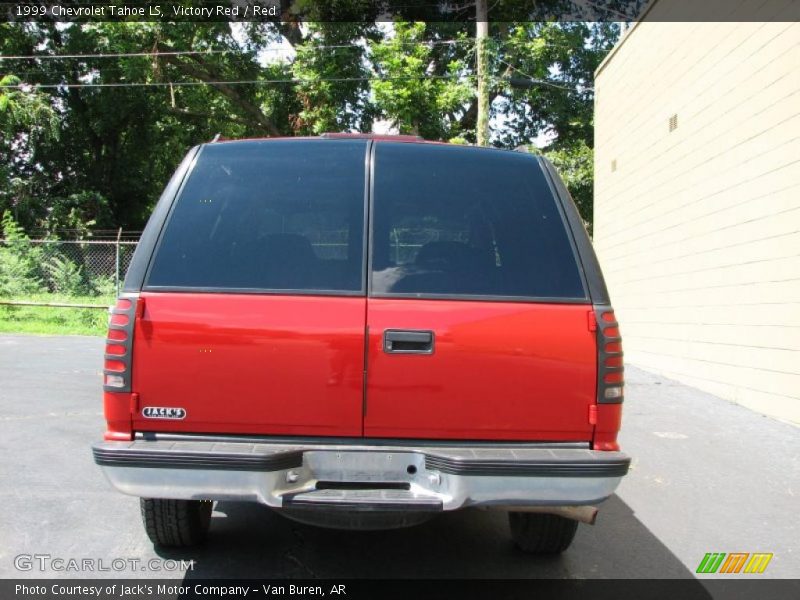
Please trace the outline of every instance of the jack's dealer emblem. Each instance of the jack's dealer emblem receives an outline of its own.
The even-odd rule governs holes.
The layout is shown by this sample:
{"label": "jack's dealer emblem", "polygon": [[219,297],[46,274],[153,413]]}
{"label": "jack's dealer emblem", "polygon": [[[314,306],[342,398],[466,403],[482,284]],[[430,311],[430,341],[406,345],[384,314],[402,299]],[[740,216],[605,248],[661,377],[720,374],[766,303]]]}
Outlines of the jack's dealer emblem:
{"label": "jack's dealer emblem", "polygon": [[145,418],[156,419],[164,419],[181,420],[186,417],[186,409],[179,407],[144,407],[142,410],[142,414]]}

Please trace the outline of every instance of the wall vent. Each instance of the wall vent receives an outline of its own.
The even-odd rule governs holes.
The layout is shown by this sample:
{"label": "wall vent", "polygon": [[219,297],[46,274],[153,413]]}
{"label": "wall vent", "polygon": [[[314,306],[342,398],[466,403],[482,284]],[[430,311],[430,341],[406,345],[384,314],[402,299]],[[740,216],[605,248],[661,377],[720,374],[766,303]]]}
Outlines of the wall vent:
{"label": "wall vent", "polygon": [[676,113],[669,118],[669,132],[671,132],[678,128],[678,117]]}

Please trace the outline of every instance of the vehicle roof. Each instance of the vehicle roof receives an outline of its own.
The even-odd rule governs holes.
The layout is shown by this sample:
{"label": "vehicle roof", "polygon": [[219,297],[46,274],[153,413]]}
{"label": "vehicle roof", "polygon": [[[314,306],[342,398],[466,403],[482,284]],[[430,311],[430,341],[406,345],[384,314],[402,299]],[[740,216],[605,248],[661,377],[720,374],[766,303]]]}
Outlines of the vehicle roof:
{"label": "vehicle roof", "polygon": [[459,144],[442,141],[427,140],[420,136],[399,134],[349,133],[324,133],[318,136],[286,136],[264,137],[232,138],[225,138],[218,136],[208,142],[199,145],[236,143],[280,141],[306,141],[360,139],[383,142],[388,142],[447,146],[455,148],[467,148],[486,151],[512,152],[518,154],[523,154],[538,159],[538,155],[532,153],[523,147],[512,149],[489,146],[479,146],[472,144]]}
{"label": "vehicle roof", "polygon": [[264,137],[232,138],[217,137],[208,143],[227,143],[232,142],[255,141],[318,140],[323,139],[327,140],[348,139],[362,139],[399,142],[453,145],[446,142],[427,140],[420,136],[399,134],[348,133],[324,133],[318,136],[286,136]]}

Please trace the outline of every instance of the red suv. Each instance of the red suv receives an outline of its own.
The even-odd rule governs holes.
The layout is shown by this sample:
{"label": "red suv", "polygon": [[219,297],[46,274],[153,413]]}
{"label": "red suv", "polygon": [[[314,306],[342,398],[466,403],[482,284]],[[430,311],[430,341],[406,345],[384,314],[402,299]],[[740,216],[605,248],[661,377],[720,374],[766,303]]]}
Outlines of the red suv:
{"label": "red suv", "polygon": [[479,506],[510,511],[511,535],[522,550],[559,553],[571,543],[579,521],[593,522],[597,504],[612,494],[630,465],[616,442],[623,396],[623,362],[618,328],[594,251],[567,190],[548,160],[525,153],[424,142],[414,137],[333,136],[318,138],[224,141],[192,148],[165,189],[141,239],[110,321],[104,367],[105,441],[93,445],[94,458],[116,489],[140,497],[146,531],[154,543],[165,546],[189,545],[205,538],[214,499],[261,502],[292,518],[325,526],[373,529],[415,524],[443,511]]}

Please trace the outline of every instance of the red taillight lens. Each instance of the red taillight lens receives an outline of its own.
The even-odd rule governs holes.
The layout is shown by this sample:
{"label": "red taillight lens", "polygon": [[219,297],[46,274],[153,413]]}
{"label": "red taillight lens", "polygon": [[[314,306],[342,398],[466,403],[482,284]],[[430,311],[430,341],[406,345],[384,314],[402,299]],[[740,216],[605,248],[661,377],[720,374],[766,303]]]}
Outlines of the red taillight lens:
{"label": "red taillight lens", "polygon": [[104,378],[103,382],[105,391],[114,392],[130,392],[131,375],[130,370],[131,364],[134,317],[139,299],[135,297],[123,297],[118,299],[111,311],[105,351]]}
{"label": "red taillight lens", "polygon": [[111,372],[120,373],[126,371],[126,365],[122,362],[115,360],[106,360],[104,364],[104,372]]}
{"label": "red taillight lens", "polygon": [[127,334],[125,330],[121,329],[109,329],[107,335],[108,340],[115,341],[119,341],[123,342],[127,340]]}
{"label": "red taillight lens", "polygon": [[618,403],[623,401],[624,373],[622,343],[619,327],[613,310],[607,306],[596,306],[595,311],[597,326],[598,368],[597,403]]}
{"label": "red taillight lens", "polygon": [[[111,315],[110,324],[124,327],[130,323],[130,319],[128,315],[115,313]],[[111,310],[117,310],[116,308]]]}
{"label": "red taillight lens", "polygon": [[127,350],[126,346],[121,345],[117,344],[106,344],[106,354],[114,355],[119,356],[123,356],[126,354]]}

